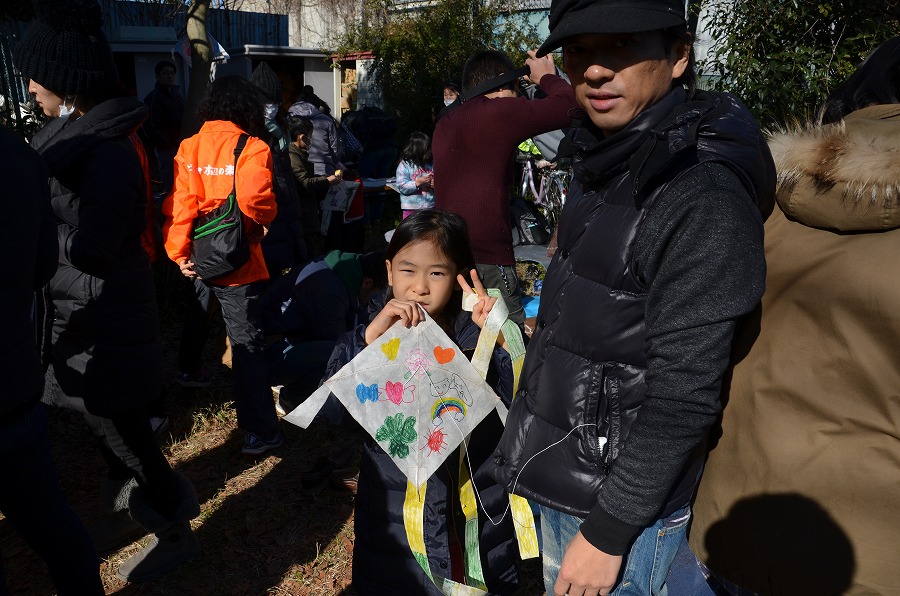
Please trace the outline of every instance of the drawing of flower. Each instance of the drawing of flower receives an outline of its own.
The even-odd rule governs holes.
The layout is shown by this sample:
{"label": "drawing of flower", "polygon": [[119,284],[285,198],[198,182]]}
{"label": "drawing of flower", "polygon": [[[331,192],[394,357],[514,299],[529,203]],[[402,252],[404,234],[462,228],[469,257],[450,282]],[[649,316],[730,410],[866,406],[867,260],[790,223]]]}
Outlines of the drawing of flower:
{"label": "drawing of flower", "polygon": [[416,419],[412,416],[406,417],[401,413],[395,415],[386,417],[384,423],[377,431],[375,438],[378,441],[389,441],[388,453],[393,457],[406,458],[410,452],[408,444],[415,442],[417,439],[417,434],[415,430]]}
{"label": "drawing of flower", "polygon": [[416,349],[409,354],[405,361],[410,372],[416,377],[420,379],[425,375],[428,370],[430,363],[427,356],[423,353],[421,349]]}

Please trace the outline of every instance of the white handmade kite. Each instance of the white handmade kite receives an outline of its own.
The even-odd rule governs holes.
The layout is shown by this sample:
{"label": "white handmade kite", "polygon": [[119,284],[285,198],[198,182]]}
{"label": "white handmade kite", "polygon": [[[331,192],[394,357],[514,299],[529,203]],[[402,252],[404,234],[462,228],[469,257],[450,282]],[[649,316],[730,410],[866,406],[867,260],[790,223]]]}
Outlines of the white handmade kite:
{"label": "white handmade kite", "polygon": [[379,444],[415,487],[425,483],[463,439],[500,403],[499,398],[461,351],[428,314],[416,327],[406,328],[399,321],[327,381],[301,405],[284,418],[288,421],[304,428],[310,424],[330,393],[334,394],[351,414]]}
{"label": "white handmade kite", "polygon": [[[501,329],[512,360],[515,392],[526,352],[518,327],[508,319],[508,311],[502,300],[497,300],[485,321],[471,362],[432,319],[423,310],[424,320],[414,327],[405,329],[400,321],[356,356],[285,419],[306,429],[332,392],[350,413],[376,440],[409,480],[403,510],[404,526],[413,556],[441,593],[450,596],[487,594],[480,556],[478,508],[475,487],[464,456],[460,458],[459,505],[465,516],[464,564],[466,583],[459,583],[432,573],[426,552],[423,521],[428,478],[494,408],[505,422],[506,407],[484,380]],[[528,501],[519,496],[509,495],[511,513],[522,559],[537,557],[539,553],[535,523]],[[464,295],[463,309],[470,312],[479,299],[475,294]],[[496,299],[501,296],[495,288],[485,292]]]}

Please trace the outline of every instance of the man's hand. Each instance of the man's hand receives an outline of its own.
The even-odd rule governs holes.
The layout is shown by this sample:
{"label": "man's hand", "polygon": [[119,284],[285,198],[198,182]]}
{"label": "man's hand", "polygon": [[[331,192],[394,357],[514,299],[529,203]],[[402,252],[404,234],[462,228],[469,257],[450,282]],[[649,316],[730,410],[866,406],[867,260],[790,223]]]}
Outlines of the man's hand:
{"label": "man's hand", "polygon": [[531,57],[526,60],[526,64],[530,69],[530,73],[526,78],[534,84],[539,84],[542,77],[547,74],[556,74],[556,67],[551,55],[549,54],[542,58],[536,58],[536,50],[529,50],[527,54]]}
{"label": "man's hand", "polygon": [[561,596],[565,594],[583,596],[607,596],[617,581],[623,557],[606,554],[590,544],[579,531],[569,544],[565,552],[554,589],[554,595]]}

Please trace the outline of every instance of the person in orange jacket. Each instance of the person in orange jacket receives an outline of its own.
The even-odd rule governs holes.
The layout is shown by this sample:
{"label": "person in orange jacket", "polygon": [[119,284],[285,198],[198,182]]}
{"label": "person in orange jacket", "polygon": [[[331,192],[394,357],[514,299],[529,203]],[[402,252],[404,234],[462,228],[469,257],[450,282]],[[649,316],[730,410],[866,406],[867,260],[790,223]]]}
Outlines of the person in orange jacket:
{"label": "person in orange jacket", "polygon": [[[175,180],[173,190],[163,203],[165,248],[169,258],[178,264],[183,275],[207,287],[220,303],[232,351],[236,406],[239,427],[245,431],[244,454],[259,455],[282,445],[273,398],[267,382],[263,335],[260,330],[260,317],[257,297],[269,276],[259,243],[276,214],[276,203],[272,185],[272,157],[268,144],[260,138],[266,136],[262,98],[249,81],[237,76],[226,76],[213,82],[198,111],[203,125],[197,134],[182,141],[175,159]],[[198,279],[191,258],[191,235],[195,218],[218,207],[230,195],[233,184],[251,242],[250,259],[244,266],[213,281]],[[251,134],[235,165],[234,150],[242,133]]]}

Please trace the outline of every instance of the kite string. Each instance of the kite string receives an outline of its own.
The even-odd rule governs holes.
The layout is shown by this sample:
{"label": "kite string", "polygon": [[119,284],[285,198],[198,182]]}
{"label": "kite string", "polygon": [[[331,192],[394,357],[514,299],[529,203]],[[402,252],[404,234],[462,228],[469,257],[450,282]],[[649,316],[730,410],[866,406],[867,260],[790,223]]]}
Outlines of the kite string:
{"label": "kite string", "polygon": [[[504,511],[499,520],[495,521],[488,512],[484,504],[476,483],[474,470],[469,453],[468,445],[464,438],[461,444],[464,448],[466,460],[468,466],[473,489],[481,509],[492,525],[497,526],[502,523],[512,506],[508,503]],[[519,478],[529,463],[538,456],[563,442],[577,430],[584,427],[597,426],[597,423],[585,423],[573,427],[565,436],[531,456],[519,470],[511,487],[509,493],[514,494]],[[432,390],[435,390],[435,384],[429,372],[426,368],[423,372],[427,378]],[[449,416],[451,420],[456,427],[458,432],[464,437],[466,436],[459,425],[454,416]],[[415,371],[409,370],[413,377],[423,368],[420,362]],[[437,390],[432,393],[438,396],[440,401],[444,403],[444,398]]]}
{"label": "kite string", "polygon": [[[470,457],[467,442],[463,440],[462,445],[464,446],[466,459],[468,465],[474,491],[482,510],[492,525],[497,526],[502,523],[506,516],[509,512],[511,505],[508,503],[500,519],[496,521],[491,517],[484,505],[479,491],[475,482],[475,476],[473,466]],[[571,434],[580,428],[591,426],[597,426],[597,423],[586,423],[575,426],[564,437],[532,455],[519,470],[509,492],[514,493],[518,481],[526,466],[536,457],[565,441]],[[463,434],[462,430],[452,416],[449,416],[456,426],[458,431]]]}

